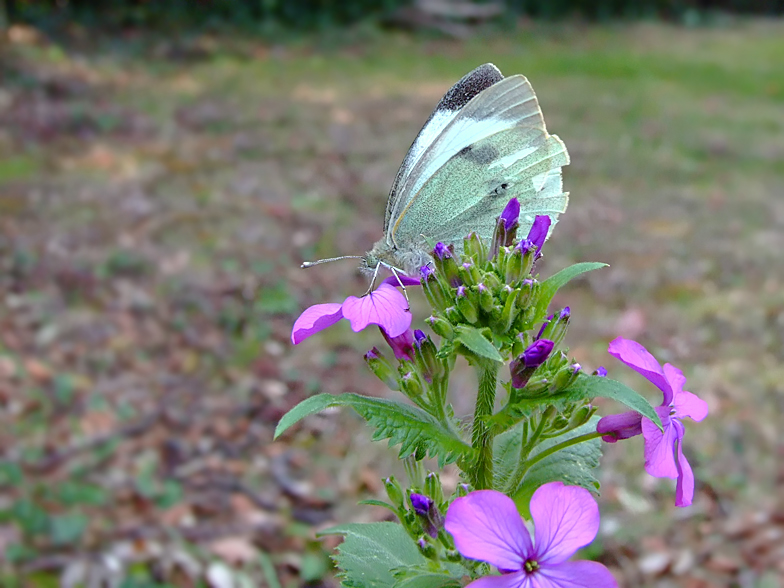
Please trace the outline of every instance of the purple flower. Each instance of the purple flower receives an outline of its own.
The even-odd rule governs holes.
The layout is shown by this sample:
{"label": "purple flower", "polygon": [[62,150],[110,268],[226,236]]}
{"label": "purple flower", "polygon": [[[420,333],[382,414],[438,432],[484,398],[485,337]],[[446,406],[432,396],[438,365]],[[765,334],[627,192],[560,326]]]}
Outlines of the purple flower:
{"label": "purple flower", "polygon": [[588,491],[580,487],[566,486],[561,482],[550,482],[537,489],[530,500],[530,510],[535,529],[533,541],[511,498],[495,490],[480,490],[456,499],[447,510],[445,529],[453,536],[457,550],[466,558],[484,561],[493,565],[501,572],[501,576],[485,576],[470,583],[467,588],[617,588],[617,583],[607,568],[598,562],[586,561],[566,561],[580,548],[590,543],[595,537],[599,528],[599,508]]}
{"label": "purple flower", "polygon": [[500,221],[504,222],[504,228],[507,233],[511,231],[518,226],[517,225],[520,213],[520,201],[516,198],[510,199],[500,216]]}
{"label": "purple flower", "polygon": [[541,249],[547,237],[551,223],[550,217],[545,215],[537,215],[527,237],[537,248],[537,252],[541,252]]}
{"label": "purple flower", "polygon": [[[663,366],[639,343],[619,337],[609,344],[609,353],[645,377],[663,392],[663,403],[655,409],[663,425],[663,431],[649,419],[640,417],[639,425],[644,438],[645,468],[651,476],[677,479],[675,506],[689,506],[692,502],[694,490],[694,478],[692,470],[682,450],[685,429],[681,419],[687,417],[699,422],[708,415],[708,404],[683,388],[686,378],[680,370],[668,363]],[[637,428],[632,412],[602,418],[597,426],[598,432],[612,432],[619,438],[631,437]]]}
{"label": "purple flower", "polygon": [[424,495],[416,493],[411,493],[410,498],[412,506],[416,514],[425,517],[427,516],[433,504],[432,499]]}
{"label": "purple flower", "polygon": [[607,377],[608,373],[606,368],[602,366],[599,366],[595,371],[593,375],[600,377]]}
{"label": "purple flower", "polygon": [[389,337],[384,329],[382,327],[381,330],[382,334],[393,351],[395,357],[399,360],[413,361],[414,357],[414,352],[413,347],[414,343],[414,339],[412,331],[408,329],[396,337]]}
{"label": "purple flower", "polygon": [[435,246],[433,253],[437,259],[442,260],[453,257],[449,249],[444,243],[438,242]]}
{"label": "purple flower", "polygon": [[642,434],[642,415],[635,411],[628,411],[620,414],[610,415],[601,418],[597,424],[597,432],[604,434],[602,440],[609,443],[614,443],[620,440],[630,438]]}
{"label": "purple flower", "polygon": [[539,339],[532,344],[526,349],[510,363],[510,373],[512,380],[512,386],[516,388],[523,388],[535,371],[549,356],[553,349],[554,345],[553,341],[545,339]]}
{"label": "purple flower", "polygon": [[402,275],[386,278],[376,290],[360,298],[349,296],[342,304],[336,303],[317,304],[305,310],[295,322],[292,331],[291,339],[293,344],[298,344],[314,334],[336,323],[342,318],[349,320],[353,331],[358,332],[372,324],[378,325],[389,337],[394,338],[403,334],[411,324],[412,316],[408,309],[408,301],[394,286],[402,284],[407,286],[420,284],[418,280]]}

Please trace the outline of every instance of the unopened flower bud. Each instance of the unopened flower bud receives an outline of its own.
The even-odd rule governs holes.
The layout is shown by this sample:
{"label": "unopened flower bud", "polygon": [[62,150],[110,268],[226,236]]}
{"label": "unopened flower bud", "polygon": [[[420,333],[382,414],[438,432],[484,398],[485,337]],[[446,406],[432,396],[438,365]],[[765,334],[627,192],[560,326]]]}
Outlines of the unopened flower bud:
{"label": "unopened flower bud", "polygon": [[433,499],[436,504],[441,504],[444,500],[443,491],[440,479],[437,473],[431,472],[426,476],[425,483],[425,491],[426,495]]}
{"label": "unopened flower bud", "polygon": [[478,268],[472,262],[468,261],[458,267],[458,275],[462,283],[469,286],[473,286],[477,284],[481,277]]}
{"label": "unopened flower bud", "polygon": [[556,315],[552,315],[548,318],[548,322],[541,327],[539,337],[553,341],[556,346],[562,341],[565,336],[570,320],[570,308],[567,306]]}
{"label": "unopened flower bud", "polygon": [[440,529],[443,527],[444,519],[435,501],[428,496],[416,493],[410,493],[410,500],[414,511],[419,518],[426,533],[432,538],[436,538]]}
{"label": "unopened flower bud", "polygon": [[476,322],[478,318],[478,315],[476,303],[472,301],[465,286],[461,285],[457,288],[455,302],[457,307],[465,318],[465,320],[472,324]]}
{"label": "unopened flower bud", "polygon": [[398,384],[396,371],[383,355],[377,347],[374,347],[364,355],[365,361],[372,372],[384,383],[392,390],[397,391],[400,389]]}
{"label": "unopened flower bud", "polygon": [[468,484],[464,483],[459,483],[455,490],[455,496],[460,497],[466,496],[471,492],[471,488]]}
{"label": "unopened flower bud", "polygon": [[587,423],[596,411],[596,407],[590,404],[586,404],[576,409],[570,419],[569,427],[571,431]]}
{"label": "unopened flower bud", "polygon": [[496,257],[501,247],[509,247],[515,239],[517,230],[519,224],[520,204],[518,198],[511,198],[499,217],[497,221],[492,241],[492,257]]}
{"label": "unopened flower bud", "polygon": [[462,313],[454,306],[449,306],[445,311],[446,318],[453,324],[462,323],[463,319]]}
{"label": "unopened flower bud", "polygon": [[450,322],[441,317],[431,316],[426,321],[436,334],[448,340],[454,339],[454,329],[450,323]]}
{"label": "unopened flower bud", "polygon": [[512,380],[512,386],[516,388],[523,388],[536,370],[548,357],[552,351],[554,342],[540,338],[531,345],[511,362],[510,369]]}
{"label": "unopened flower bud", "polygon": [[604,434],[602,440],[613,444],[619,440],[630,438],[642,434],[642,415],[635,411],[628,411],[620,414],[610,415],[601,418],[597,424],[597,432]]}
{"label": "unopened flower bud", "polygon": [[420,268],[421,282],[425,295],[432,308],[442,311],[449,305],[448,297],[441,284],[437,278],[434,270],[429,266],[423,266]]}
{"label": "unopened flower bud", "polygon": [[407,330],[399,336],[393,338],[389,337],[383,329],[381,329],[382,335],[390,346],[396,358],[402,361],[409,361],[413,360],[413,334],[410,329]]}
{"label": "unopened flower bud", "polygon": [[427,541],[423,536],[416,542],[423,556],[429,559],[437,559],[437,552],[434,546]]}
{"label": "unopened flower bud", "polygon": [[427,517],[428,513],[433,505],[433,500],[429,497],[425,495],[411,492],[410,497],[411,504],[415,513],[420,516]]}
{"label": "unopened flower bud", "polygon": [[537,248],[537,254],[541,254],[541,249],[547,237],[551,223],[550,217],[545,215],[537,215],[527,237]]}
{"label": "unopened flower bud", "polygon": [[520,295],[521,291],[520,289],[515,289],[507,296],[501,316],[501,332],[506,333],[510,328],[519,314],[520,309],[517,303],[517,301]]}
{"label": "unopened flower bud", "polygon": [[473,259],[474,263],[478,264],[483,263],[487,260],[487,247],[479,235],[472,231],[464,240],[464,248],[463,250],[465,255]]}
{"label": "unopened flower bud", "polygon": [[479,283],[477,287],[477,291],[479,296],[479,305],[485,313],[489,313],[492,311],[494,304],[493,295],[489,288],[485,287],[484,283]]}
{"label": "unopened flower bud", "polygon": [[400,387],[403,393],[405,393],[410,399],[418,398],[422,393],[422,385],[418,376],[414,373],[409,371],[400,378]]}
{"label": "unopened flower bud", "polygon": [[442,367],[440,361],[436,358],[437,348],[434,344],[422,331],[418,330],[415,333],[415,364],[419,372],[428,383],[432,383],[435,377],[441,377]]}
{"label": "unopened flower bud", "polygon": [[387,495],[392,505],[399,511],[404,508],[404,493],[402,488],[393,475],[384,480],[384,484],[386,489]]}
{"label": "unopened flower bud", "polygon": [[454,246],[450,245],[449,247],[445,246],[442,242],[438,242],[433,251],[433,258],[438,273],[445,279],[447,284],[452,287],[456,287],[460,285],[461,281],[458,274],[458,266],[454,252]]}
{"label": "unopened flower bud", "polygon": [[605,367],[601,366],[599,366],[592,374],[592,375],[600,377],[607,377],[608,373]]}

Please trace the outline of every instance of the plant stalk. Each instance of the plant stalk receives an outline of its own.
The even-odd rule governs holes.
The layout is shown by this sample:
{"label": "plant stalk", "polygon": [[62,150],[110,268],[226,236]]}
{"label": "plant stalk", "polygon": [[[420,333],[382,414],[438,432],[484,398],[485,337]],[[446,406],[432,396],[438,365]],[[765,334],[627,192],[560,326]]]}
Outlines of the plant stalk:
{"label": "plant stalk", "polygon": [[472,440],[472,445],[477,454],[474,470],[471,474],[473,479],[473,485],[475,489],[491,489],[493,484],[493,434],[485,419],[493,414],[495,401],[498,366],[495,362],[483,362],[478,366],[479,378],[479,385],[473,423]]}

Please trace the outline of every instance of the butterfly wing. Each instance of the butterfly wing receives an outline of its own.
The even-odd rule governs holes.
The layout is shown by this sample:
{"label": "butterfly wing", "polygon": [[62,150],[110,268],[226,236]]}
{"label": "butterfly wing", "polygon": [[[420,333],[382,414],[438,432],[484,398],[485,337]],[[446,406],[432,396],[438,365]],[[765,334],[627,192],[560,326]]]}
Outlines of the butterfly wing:
{"label": "butterfly wing", "polygon": [[503,79],[501,72],[492,64],[488,63],[478,67],[458,81],[443,97],[414,140],[401,165],[391,188],[387,204],[384,227],[384,234],[389,238],[388,230],[393,219],[397,218],[407,203],[406,197],[410,198],[412,194],[411,190],[405,190],[404,186],[408,185],[412,170],[417,166],[428,151],[432,143],[457,116],[465,105],[484,90]]}
{"label": "butterfly wing", "polygon": [[496,82],[475,96],[459,110],[443,128],[397,185],[398,191],[386,234],[394,245],[422,240],[420,235],[460,245],[462,237],[471,229],[486,237],[492,236],[495,220],[511,197],[517,197],[521,203],[521,231],[524,235],[537,214],[547,214],[555,223],[568,204],[568,195],[562,191],[561,167],[570,162],[564,143],[557,137],[547,133],[542,114],[530,83],[522,76],[513,76]]}

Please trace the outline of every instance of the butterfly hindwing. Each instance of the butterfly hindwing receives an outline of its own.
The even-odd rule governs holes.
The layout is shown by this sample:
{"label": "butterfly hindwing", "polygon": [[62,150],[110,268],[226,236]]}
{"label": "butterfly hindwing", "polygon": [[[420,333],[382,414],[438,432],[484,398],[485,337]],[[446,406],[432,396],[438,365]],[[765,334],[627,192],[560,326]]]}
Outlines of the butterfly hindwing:
{"label": "butterfly hindwing", "polygon": [[386,235],[392,218],[405,206],[404,197],[411,194],[402,189],[407,182],[412,171],[429,149],[433,142],[471,100],[485,90],[503,79],[501,72],[493,65],[488,63],[478,67],[458,81],[443,97],[423,126],[403,160],[389,194],[385,218],[384,231]]}

